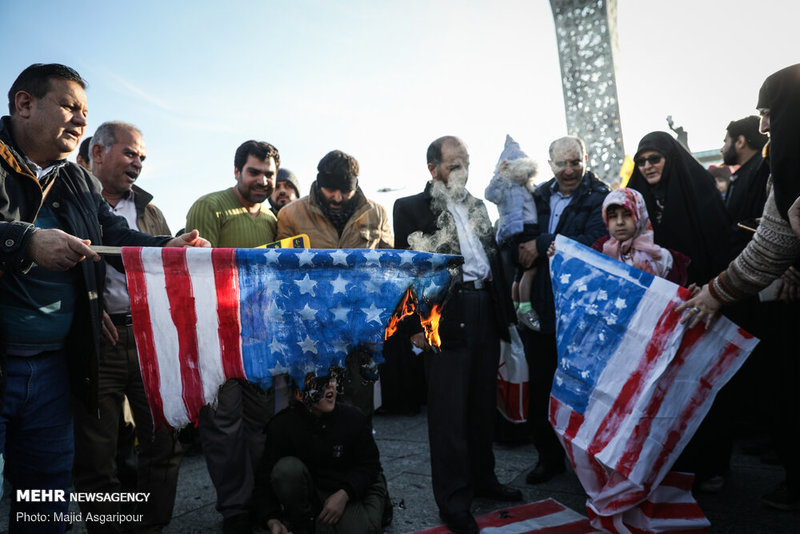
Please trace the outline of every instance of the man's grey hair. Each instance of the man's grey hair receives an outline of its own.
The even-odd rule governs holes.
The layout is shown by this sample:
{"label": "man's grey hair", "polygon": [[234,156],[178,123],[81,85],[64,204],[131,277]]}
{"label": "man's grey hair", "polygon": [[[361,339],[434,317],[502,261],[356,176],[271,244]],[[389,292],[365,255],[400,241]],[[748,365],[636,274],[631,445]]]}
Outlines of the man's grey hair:
{"label": "man's grey hair", "polygon": [[95,145],[103,146],[104,151],[108,151],[117,141],[116,135],[118,130],[136,131],[141,136],[141,131],[135,126],[129,123],[122,121],[108,121],[101,124],[97,129],[93,135],[89,149],[90,163],[92,160],[92,150]]}
{"label": "man's grey hair", "polygon": [[574,136],[565,136],[555,140],[550,144],[549,153],[551,160],[554,156],[554,152],[558,149],[573,145],[577,146],[580,151],[582,157],[586,155],[586,147],[584,141],[580,137]]}

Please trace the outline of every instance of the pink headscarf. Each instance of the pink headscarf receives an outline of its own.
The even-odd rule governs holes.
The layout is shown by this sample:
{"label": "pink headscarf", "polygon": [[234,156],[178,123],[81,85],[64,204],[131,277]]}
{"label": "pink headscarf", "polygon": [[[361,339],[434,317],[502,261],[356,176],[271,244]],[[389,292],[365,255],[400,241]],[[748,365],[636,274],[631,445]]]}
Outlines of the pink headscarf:
{"label": "pink headscarf", "polygon": [[653,229],[649,219],[644,197],[637,190],[626,188],[620,188],[609,193],[604,200],[602,207],[602,215],[604,222],[608,228],[607,210],[609,206],[616,205],[621,206],[628,210],[633,216],[636,229],[633,237],[621,243],[613,236],[603,244],[603,253],[623,261],[623,254],[630,254],[634,267],[646,272],[659,276],[656,260],[660,260],[662,256],[662,248],[653,242]]}

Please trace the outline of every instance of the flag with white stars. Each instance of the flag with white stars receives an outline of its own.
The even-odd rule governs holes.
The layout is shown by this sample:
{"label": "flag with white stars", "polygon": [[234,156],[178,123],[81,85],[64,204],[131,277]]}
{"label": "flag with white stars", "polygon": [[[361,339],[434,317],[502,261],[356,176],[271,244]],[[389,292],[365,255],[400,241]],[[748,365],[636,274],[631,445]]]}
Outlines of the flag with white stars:
{"label": "flag with white stars", "polygon": [[673,310],[690,296],[688,290],[613,259],[559,234],[550,266],[555,305],[558,364],[550,394],[550,421],[560,439],[590,500],[586,504],[594,526],[617,532],[622,524],[650,533],[657,523],[688,530],[709,525],[690,493],[691,481],[681,491],[655,492],[708,411],[718,391],[740,367],[759,340],[723,317],[718,317],[708,331],[702,323],[691,329],[680,323],[682,315]]}
{"label": "flag with white stars", "polygon": [[268,388],[274,375],[287,373],[300,385],[309,371],[324,376],[332,365],[342,366],[347,353],[356,348],[367,350],[379,362],[386,325],[409,286],[417,295],[433,304],[443,300],[453,271],[461,261],[461,257],[410,251],[355,249],[251,249],[145,248],[123,248],[123,260],[127,274],[134,328],[144,383],[156,424],[165,422],[176,428],[196,419],[201,407],[215,400],[218,387],[231,378],[243,378]]}

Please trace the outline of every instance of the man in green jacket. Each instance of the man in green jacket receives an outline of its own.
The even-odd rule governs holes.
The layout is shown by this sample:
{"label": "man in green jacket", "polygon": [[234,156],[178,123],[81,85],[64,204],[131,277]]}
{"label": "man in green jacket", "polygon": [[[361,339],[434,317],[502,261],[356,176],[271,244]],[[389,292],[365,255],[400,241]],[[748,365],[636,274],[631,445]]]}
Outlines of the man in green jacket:
{"label": "man in green jacket", "polygon": [[[224,533],[251,532],[250,508],[254,484],[254,471],[264,451],[266,426],[274,410],[271,393],[238,379],[231,379],[220,388],[216,409],[207,404],[201,411],[199,429],[201,443],[210,475],[217,492],[217,509],[224,517],[223,528]],[[269,143],[250,140],[244,143],[237,149],[234,160],[236,184],[229,188],[203,196],[195,202],[188,212],[186,228],[199,228],[214,247],[233,248],[253,248],[275,240],[277,220],[265,202],[273,191],[280,163],[279,151]]]}

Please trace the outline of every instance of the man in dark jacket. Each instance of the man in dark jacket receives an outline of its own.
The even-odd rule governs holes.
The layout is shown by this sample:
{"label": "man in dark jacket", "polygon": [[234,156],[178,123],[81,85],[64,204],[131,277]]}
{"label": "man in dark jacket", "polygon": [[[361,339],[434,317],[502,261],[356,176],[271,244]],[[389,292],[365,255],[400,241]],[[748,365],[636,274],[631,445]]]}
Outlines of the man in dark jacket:
{"label": "man in dark jacket", "polygon": [[738,227],[738,223],[754,226],[753,219],[760,217],[766,200],[769,171],[768,163],[765,164],[761,152],[768,139],[766,135],[759,132],[759,116],[749,116],[742,119],[730,122],[727,127],[724,143],[721,152],[725,166],[739,165],[738,170],[733,174],[724,198],[726,207],[734,223],[734,235],[736,250],[741,252],[754,233]]}
{"label": "man in dark jacket", "polygon": [[[463,255],[465,260],[460,281],[443,308],[439,328],[441,352],[425,357],[429,372],[428,419],[433,491],[442,518],[450,530],[456,533],[478,533],[478,527],[469,509],[474,496],[506,501],[522,500],[521,491],[499,483],[493,470],[495,463],[492,445],[497,396],[496,381],[499,356],[499,338],[513,313],[509,296],[498,290],[505,287],[491,223],[483,203],[468,193],[465,187],[468,177],[469,155],[463,142],[456,137],[446,136],[436,140],[429,146],[427,154],[428,168],[432,179],[422,193],[397,200],[394,206],[394,227],[396,247],[422,251]],[[412,335],[412,343],[421,348],[429,348],[422,333]]]}
{"label": "man in dark jacket", "polygon": [[[105,275],[104,263],[88,245],[201,246],[207,243],[194,232],[176,238],[154,237],[129,229],[123,218],[113,215],[101,195],[98,181],[82,167],[64,160],[79,144],[86,125],[85,82],[75,70],[59,64],[34,64],[23,71],[9,90],[10,117],[3,117],[0,126],[0,271],[0,355],[5,366],[3,404],[0,419],[0,453],[6,457],[5,474],[15,491],[11,504],[11,530],[38,532],[63,532],[67,524],[56,519],[54,512],[66,512],[73,457],[73,442],[70,391],[84,400],[93,412],[97,410],[97,380],[102,294]],[[24,490],[54,490],[53,499],[37,499]]]}
{"label": "man in dark jacket", "polygon": [[558,233],[589,246],[608,232],[602,219],[602,203],[609,191],[608,187],[597,179],[586,167],[587,157],[583,140],[571,136],[554,140],[550,146],[550,165],[554,173],[554,178],[537,188],[533,195],[537,208],[540,234],[533,240],[523,232],[519,239],[519,264],[525,268],[539,264],[532,286],[531,301],[541,320],[541,332],[522,329],[530,372],[530,402],[529,419],[539,457],[537,465],[525,480],[530,484],[543,483],[564,470],[564,452],[549,423],[548,406],[551,386],[557,363],[554,302],[546,253]]}
{"label": "man in dark jacket", "polygon": [[264,458],[256,478],[254,497],[254,513],[272,534],[285,534],[290,527],[294,534],[321,532],[324,525],[331,531],[344,534],[354,533],[377,534],[391,518],[391,510],[385,478],[382,473],[378,451],[367,417],[357,408],[336,403],[338,381],[334,375],[310,379],[303,393],[296,389],[292,404],[275,416],[269,424]]}

